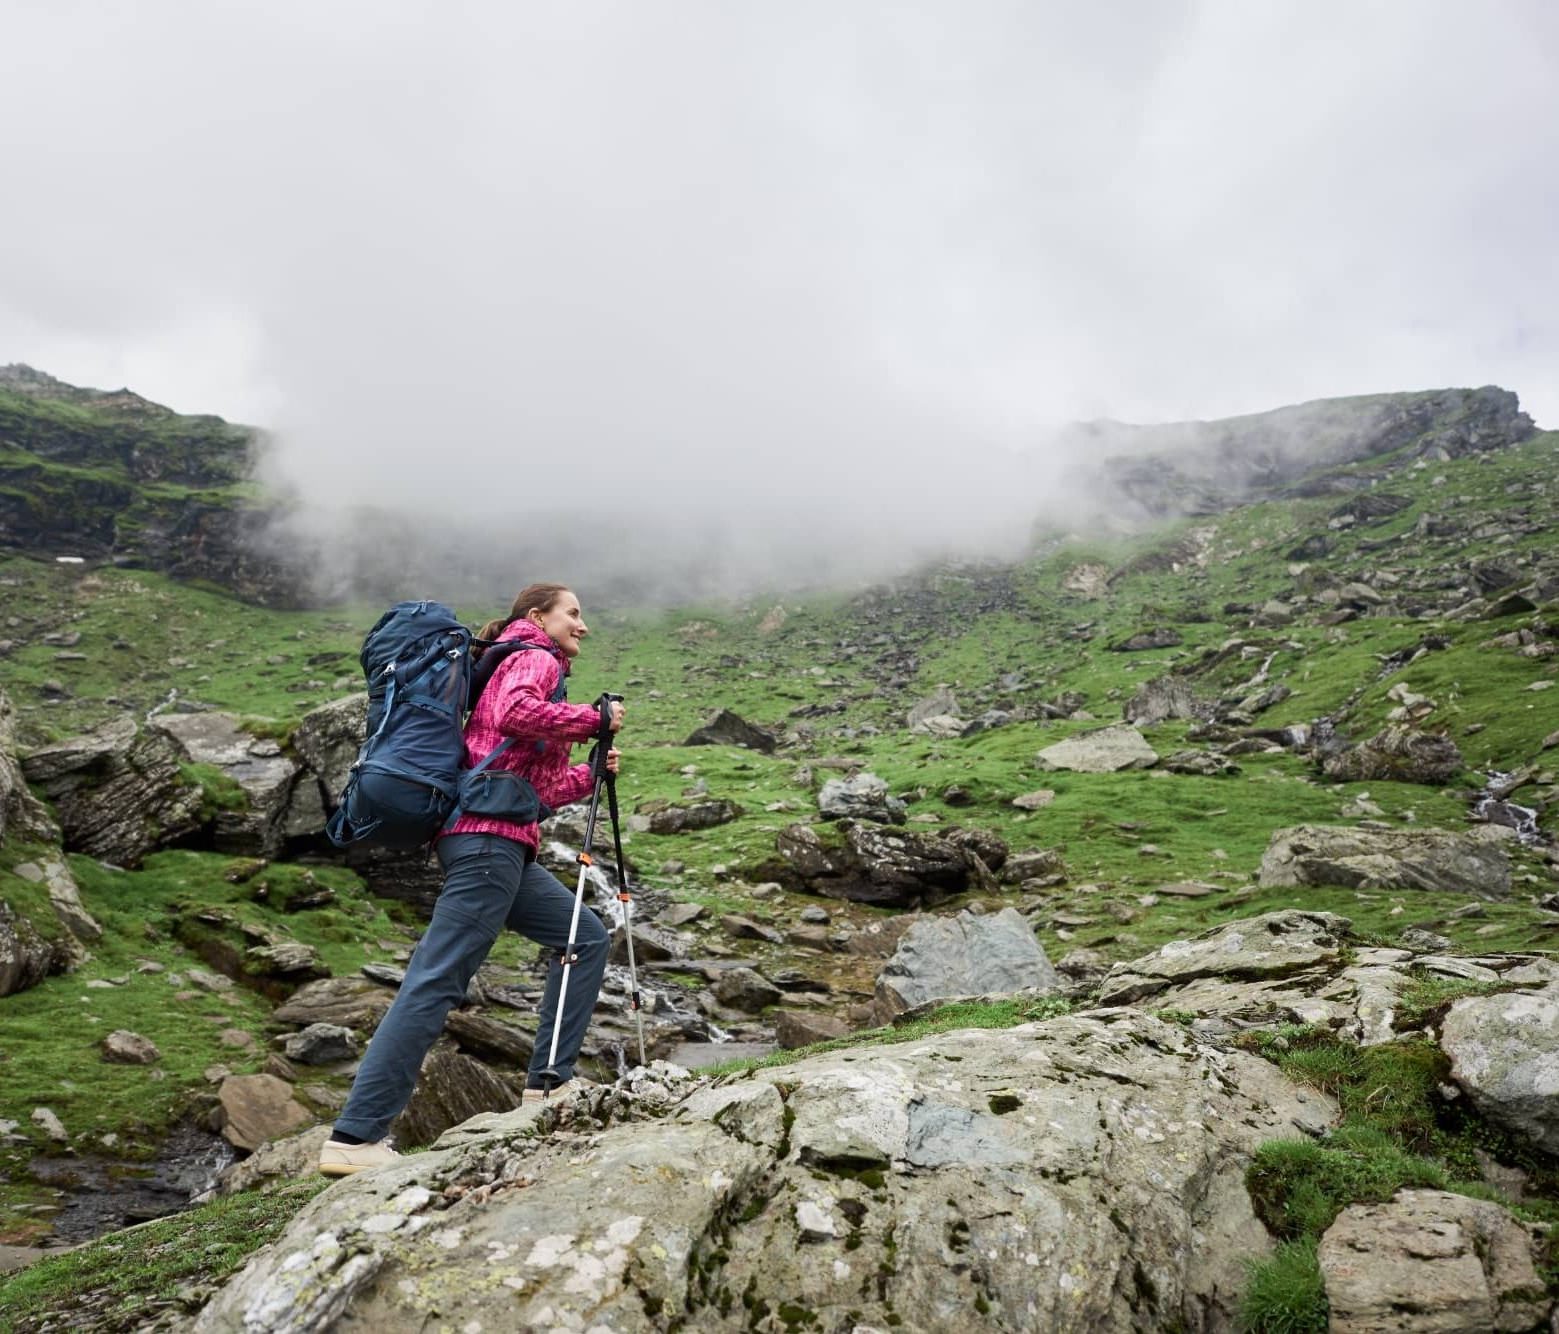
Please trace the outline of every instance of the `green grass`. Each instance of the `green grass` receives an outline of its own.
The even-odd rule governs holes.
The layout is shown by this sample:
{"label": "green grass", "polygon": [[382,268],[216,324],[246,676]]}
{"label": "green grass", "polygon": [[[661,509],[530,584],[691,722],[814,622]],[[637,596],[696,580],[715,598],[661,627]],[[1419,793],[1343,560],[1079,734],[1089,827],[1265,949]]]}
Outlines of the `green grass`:
{"label": "green grass", "polygon": [[1251,1334],[1324,1334],[1328,1327],[1328,1306],[1313,1238],[1281,1243],[1268,1259],[1251,1266],[1242,1303],[1242,1327]]}
{"label": "green grass", "polygon": [[0,1281],[0,1330],[5,1334],[91,1323],[92,1328],[110,1330],[142,1328],[169,1307],[188,1313],[200,1307],[210,1290],[242,1266],[252,1252],[273,1240],[302,1208],[329,1183],[324,1178],[308,1178],[266,1193],[250,1192],[226,1197],[167,1218],[106,1236],[62,1255],[46,1258]]}

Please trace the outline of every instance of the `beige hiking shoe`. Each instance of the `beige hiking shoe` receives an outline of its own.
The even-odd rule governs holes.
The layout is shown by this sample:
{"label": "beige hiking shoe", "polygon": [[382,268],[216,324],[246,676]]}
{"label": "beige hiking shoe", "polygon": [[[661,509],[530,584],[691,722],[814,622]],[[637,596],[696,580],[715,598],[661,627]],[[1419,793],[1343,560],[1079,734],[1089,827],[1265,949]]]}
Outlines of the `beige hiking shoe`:
{"label": "beige hiking shoe", "polygon": [[595,1082],[575,1075],[549,1092],[539,1088],[526,1087],[522,1092],[522,1106],[538,1105],[546,1102],[551,1097],[557,1097],[585,1088],[595,1087]]}
{"label": "beige hiking shoe", "polygon": [[402,1156],[390,1147],[388,1139],[372,1143],[354,1145],[328,1139],[322,1147],[318,1170],[326,1176],[340,1177],[379,1167],[397,1160]]}

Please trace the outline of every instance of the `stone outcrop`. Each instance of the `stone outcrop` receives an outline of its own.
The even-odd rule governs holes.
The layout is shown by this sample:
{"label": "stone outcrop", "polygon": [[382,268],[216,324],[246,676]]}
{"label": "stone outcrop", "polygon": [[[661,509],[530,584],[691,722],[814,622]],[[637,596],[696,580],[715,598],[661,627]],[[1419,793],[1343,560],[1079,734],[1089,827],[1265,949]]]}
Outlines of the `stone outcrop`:
{"label": "stone outcrop", "polygon": [[1123,720],[1141,726],[1147,726],[1171,719],[1205,720],[1213,716],[1215,704],[1197,697],[1189,681],[1182,677],[1165,675],[1143,683],[1123,707]]}
{"label": "stone outcrop", "polygon": [[60,932],[50,936],[43,935],[28,918],[16,912],[4,898],[0,896],[0,998],[35,986],[52,974],[63,971],[71,965],[74,955],[59,937]]}
{"label": "stone outcrop", "polygon": [[901,938],[895,951],[876,978],[871,1022],[878,1025],[890,1023],[896,1015],[933,1001],[961,997],[1029,992],[1042,993],[1055,990],[1060,982],[1028,920],[1014,908],[985,916],[964,911],[952,916],[926,917],[914,923]]}
{"label": "stone outcrop", "polygon": [[180,772],[181,756],[172,741],[162,734],[142,730],[127,716],[92,734],[31,751],[21,763],[28,780],[42,787],[59,814],[66,847],[121,867],[136,867],[148,853],[175,842],[201,826],[202,798],[198,788],[186,782]]}
{"label": "stone outcrop", "polygon": [[778,835],[777,845],[790,879],[801,888],[827,897],[894,907],[932,906],[962,892],[993,889],[996,883],[989,869],[973,850],[950,840],[880,825],[848,822],[837,826],[843,838],[830,834],[826,837],[809,825],[790,825]]}
{"label": "stone outcrop", "polygon": [[1115,725],[1077,734],[1039,752],[1035,762],[1043,770],[1067,770],[1085,773],[1108,773],[1131,769],[1148,768],[1158,762],[1158,756],[1135,726]]}
{"label": "stone outcrop", "polygon": [[722,709],[715,712],[682,743],[687,746],[710,745],[730,745],[755,750],[766,754],[771,753],[778,747],[779,739],[773,732],[748,722],[730,710]]}
{"label": "stone outcrop", "polygon": [[1337,781],[1358,782],[1394,781],[1434,785],[1442,785],[1451,781],[1465,768],[1465,762],[1455,742],[1446,735],[1421,731],[1409,725],[1393,724],[1365,742],[1325,757],[1322,768],[1326,776]]}
{"label": "stone outcrop", "polygon": [[60,836],[59,829],[46,809],[30,791],[16,756],[14,705],[4,690],[0,688],[0,842],[13,841],[55,842]]}
{"label": "stone outcrop", "polygon": [[[274,739],[254,737],[240,727],[237,717],[219,712],[162,715],[151,726],[173,740],[186,761],[218,769],[243,797],[233,808],[217,809],[213,821],[213,842],[216,849],[241,855],[272,857],[282,849],[289,832],[287,818],[301,770]],[[324,823],[316,789],[305,778],[305,794],[314,797],[312,806],[306,808],[317,830]]]}
{"label": "stone outcrop", "polygon": [[307,1109],[293,1097],[292,1086],[270,1073],[228,1077],[222,1081],[218,1093],[222,1116],[222,1134],[236,1149],[250,1153],[267,1141],[292,1134],[313,1119]]}
{"label": "stone outcrop", "polygon": [[[369,1328],[542,1328],[659,1331],[676,1322],[703,1329],[739,1329],[780,1314],[826,1329],[969,1328],[974,1310],[984,1330],[1230,1328],[1247,1263],[1271,1247],[1243,1186],[1248,1159],[1262,1140],[1322,1130],[1336,1113],[1324,1096],[1299,1096],[1266,1061],[1198,1043],[1187,1031],[1137,1012],[1074,1015],[1008,1030],[951,1032],[897,1046],[831,1053],[721,1084],[687,1080],[663,1066],[638,1072],[620,1085],[568,1094],[547,1108],[479,1118],[442,1138],[430,1151],[334,1186],[313,1202],[198,1317],[197,1330],[308,1329],[343,1320]],[[1010,1205],[991,1208],[993,1187]]]}
{"label": "stone outcrop", "polygon": [[367,714],[367,694],[359,693],[332,701],[306,714],[293,732],[291,745],[303,763],[322,786],[324,796],[332,807],[340,796],[365,737]]}
{"label": "stone outcrop", "polygon": [[1439,1190],[1402,1190],[1386,1203],[1352,1205],[1343,1211],[1322,1238],[1317,1252],[1330,1310],[1328,1329],[1336,1334],[1368,1334],[1393,1330],[1461,1334],[1547,1329],[1553,1304],[1543,1293],[1544,1283],[1534,1259],[1540,1246],[1530,1231],[1497,1204]]}
{"label": "stone outcrop", "polygon": [[1505,898],[1510,892],[1510,860],[1505,846],[1514,834],[1501,826],[1483,826],[1464,833],[1434,829],[1412,830],[1380,830],[1335,826],[1302,825],[1275,831],[1260,865],[1259,882],[1263,887],[1320,886],[1384,889],[1415,889],[1468,893],[1487,899]]}

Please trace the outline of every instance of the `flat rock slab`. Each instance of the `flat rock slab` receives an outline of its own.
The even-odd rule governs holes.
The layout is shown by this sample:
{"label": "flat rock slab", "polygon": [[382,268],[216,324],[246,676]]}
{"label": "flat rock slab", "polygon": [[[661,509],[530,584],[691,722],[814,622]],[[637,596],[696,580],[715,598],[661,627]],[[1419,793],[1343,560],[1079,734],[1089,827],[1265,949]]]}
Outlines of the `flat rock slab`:
{"label": "flat rock slab", "polygon": [[291,1085],[269,1073],[227,1077],[221,1084],[218,1095],[225,1117],[222,1135],[239,1150],[253,1151],[268,1141],[290,1135],[313,1119],[307,1109],[294,1099]]}
{"label": "flat rock slab", "polygon": [[1053,992],[1060,982],[1028,920],[1013,907],[994,914],[977,915],[965,911],[949,917],[922,917],[909,928],[876,979],[872,1023],[887,1024],[899,1013],[941,998],[985,994],[1008,994],[1022,991]]}
{"label": "flat rock slab", "polygon": [[1251,1154],[1264,1139],[1317,1132],[1336,1115],[1329,1098],[1290,1086],[1270,1063],[1200,1043],[1184,1030],[1137,1012],[1091,1012],[1005,1030],[961,1030],[901,1044],[826,1054],[716,1084],[659,1065],[534,1113],[491,1117],[402,1162],[331,1186],[201,1312],[196,1330],[360,1328],[394,1332],[431,1328],[610,1330],[617,1334],[656,1334],[674,1322],[709,1332],[769,1327],[756,1313],[807,1312],[818,1329],[979,1329],[993,1331],[1231,1328],[1248,1261],[1270,1249],[1243,1185]]}
{"label": "flat rock slab", "polygon": [[1159,757],[1137,729],[1129,725],[1116,725],[1076,735],[1040,751],[1035,759],[1039,767],[1048,770],[1064,770],[1087,773],[1107,773],[1133,769],[1149,768],[1158,762]]}
{"label": "flat rock slab", "polygon": [[1533,1237],[1499,1205],[1445,1192],[1404,1189],[1388,1203],[1355,1205],[1344,1210],[1325,1234],[1317,1252],[1330,1306],[1330,1334],[1382,1334],[1387,1331],[1439,1334],[1484,1334],[1496,1330],[1534,1330],[1545,1326],[1551,1304],[1541,1294],[1543,1285],[1533,1261]]}
{"label": "flat rock slab", "polygon": [[1407,830],[1372,830],[1341,826],[1302,825],[1274,831],[1260,867],[1259,884],[1263,887],[1333,886],[1374,889],[1416,889],[1472,894],[1485,899],[1502,899],[1510,893],[1510,862],[1505,844],[1514,837],[1513,831],[1488,824],[1463,833],[1437,829]]}

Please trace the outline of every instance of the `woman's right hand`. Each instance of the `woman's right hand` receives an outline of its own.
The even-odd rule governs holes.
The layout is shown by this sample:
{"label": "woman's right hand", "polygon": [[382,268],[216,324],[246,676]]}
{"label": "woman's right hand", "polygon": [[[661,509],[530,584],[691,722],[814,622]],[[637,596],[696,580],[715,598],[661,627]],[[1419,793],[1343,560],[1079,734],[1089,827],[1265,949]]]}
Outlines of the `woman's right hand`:
{"label": "woman's right hand", "polygon": [[624,717],[624,704],[618,701],[611,701],[608,707],[610,712],[609,727],[611,732],[616,733],[622,728]]}

